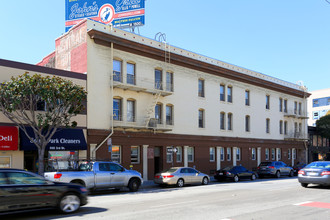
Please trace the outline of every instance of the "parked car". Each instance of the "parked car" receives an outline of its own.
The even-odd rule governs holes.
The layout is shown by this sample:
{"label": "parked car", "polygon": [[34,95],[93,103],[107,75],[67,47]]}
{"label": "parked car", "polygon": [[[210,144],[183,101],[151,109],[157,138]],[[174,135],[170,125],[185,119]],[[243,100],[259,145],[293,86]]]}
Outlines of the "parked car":
{"label": "parked car", "polygon": [[215,179],[219,181],[228,180],[228,179],[231,180],[235,182],[237,182],[241,179],[249,179],[254,180],[257,178],[257,174],[254,172],[249,170],[242,166],[229,166],[222,169],[216,171],[216,173],[214,176]]}
{"label": "parked car", "polygon": [[77,171],[49,172],[44,173],[45,178],[52,181],[60,182],[75,183],[84,186],[88,189],[93,190],[100,189],[113,188],[119,190],[123,187],[128,187],[130,191],[134,192],[137,191],[143,182],[143,180],[140,173],[134,170],[128,170],[119,164],[114,162],[102,161],[98,161],[96,162],[85,162],[80,164]]}
{"label": "parked car", "polygon": [[294,167],[293,165],[294,173],[294,175],[297,176],[298,175],[298,171],[306,166],[308,164],[300,163],[298,165],[297,163]]}
{"label": "parked car", "polygon": [[179,187],[182,187],[187,184],[201,184],[206,185],[210,182],[210,177],[206,174],[202,173],[199,171],[193,168],[187,167],[172,167],[160,173],[155,174],[154,181],[156,184],[165,185],[175,185]]}
{"label": "parked car", "polygon": [[278,178],[283,175],[286,175],[293,178],[294,172],[293,168],[285,164],[284,162],[280,161],[271,161],[269,162],[261,162],[258,167],[257,170],[258,176],[261,178],[265,176],[274,176],[277,178]]}
{"label": "parked car", "polygon": [[302,169],[298,171],[298,180],[301,184],[301,186],[306,187],[310,184],[330,185],[330,161],[316,161],[307,165]]}
{"label": "parked car", "polygon": [[43,177],[33,173],[17,169],[8,169],[0,168],[0,214],[5,214],[17,211],[27,211],[35,209],[54,207],[59,209],[63,213],[71,213],[76,211],[83,205],[87,204],[87,190],[85,187],[74,184],[52,182],[44,179]]}

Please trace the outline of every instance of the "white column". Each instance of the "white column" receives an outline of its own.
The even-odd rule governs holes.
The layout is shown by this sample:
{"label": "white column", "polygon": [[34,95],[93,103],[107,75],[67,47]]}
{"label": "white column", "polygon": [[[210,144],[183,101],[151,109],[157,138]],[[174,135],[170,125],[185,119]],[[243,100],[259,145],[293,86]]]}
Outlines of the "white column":
{"label": "white column", "polygon": [[216,166],[217,168],[216,167],[217,170],[221,169],[221,147],[216,147]]}
{"label": "white column", "polygon": [[236,158],[237,151],[237,147],[233,147],[233,156],[232,154],[233,158],[233,166],[236,166],[237,164],[237,156]]}
{"label": "white column", "polygon": [[187,167],[188,167],[188,147],[190,146],[184,146],[184,166]]}
{"label": "white column", "polygon": [[258,167],[261,162],[261,147],[258,147],[257,150],[257,165]]}
{"label": "white column", "polygon": [[148,146],[150,145],[143,145],[143,180],[146,181],[148,180]]}

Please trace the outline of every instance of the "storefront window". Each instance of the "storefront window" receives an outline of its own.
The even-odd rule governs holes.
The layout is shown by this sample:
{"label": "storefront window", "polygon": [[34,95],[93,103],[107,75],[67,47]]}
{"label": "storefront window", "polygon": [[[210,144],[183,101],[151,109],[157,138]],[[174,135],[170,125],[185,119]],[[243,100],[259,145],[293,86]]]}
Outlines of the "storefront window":
{"label": "storefront window", "polygon": [[65,170],[76,170],[78,167],[78,160],[79,156],[78,151],[49,151],[48,154],[48,167],[46,167],[46,171]]}
{"label": "storefront window", "polygon": [[11,168],[11,157],[9,156],[0,156],[0,168]]}
{"label": "storefront window", "polygon": [[140,150],[139,146],[131,146],[131,163],[134,164],[139,164],[140,162]]}
{"label": "storefront window", "polygon": [[112,147],[111,160],[118,163],[121,163],[121,151],[120,146],[114,146]]}

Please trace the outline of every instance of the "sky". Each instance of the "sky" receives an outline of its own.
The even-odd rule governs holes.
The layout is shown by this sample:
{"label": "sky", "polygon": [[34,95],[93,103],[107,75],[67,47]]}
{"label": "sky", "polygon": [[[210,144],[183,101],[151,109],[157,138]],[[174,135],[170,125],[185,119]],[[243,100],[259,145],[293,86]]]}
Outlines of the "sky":
{"label": "sky", "polygon": [[[171,45],[232,64],[293,83],[303,83],[311,91],[330,88],[330,3],[326,0],[145,0],[145,25],[139,28],[140,35],[153,39],[158,32],[165,33],[167,42]],[[55,39],[61,36],[65,31],[65,0],[1,0],[1,6],[0,20],[1,24],[0,45],[0,58],[32,64],[36,64],[44,57],[55,50]]]}

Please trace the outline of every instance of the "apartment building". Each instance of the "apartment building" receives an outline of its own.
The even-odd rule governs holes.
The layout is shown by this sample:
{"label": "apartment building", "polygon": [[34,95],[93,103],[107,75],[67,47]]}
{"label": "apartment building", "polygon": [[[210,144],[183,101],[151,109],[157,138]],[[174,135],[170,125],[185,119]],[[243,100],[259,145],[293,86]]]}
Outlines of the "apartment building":
{"label": "apartment building", "polygon": [[308,101],[308,117],[309,115],[308,124],[310,126],[316,126],[316,121],[321,117],[327,114],[330,114],[330,89],[321,89],[323,90],[318,90],[310,92],[310,96],[307,101]]}
{"label": "apartment building", "polygon": [[117,161],[127,167],[131,167],[141,172],[144,179],[152,179],[155,172],[174,166],[190,166],[212,175],[216,169],[230,165],[242,165],[254,170],[261,161],[280,160],[292,165],[299,161],[306,161],[307,119],[307,104],[306,99],[309,95],[304,87],[195,53],[161,42],[95,22],[91,20],[84,20],[55,41],[55,53],[51,54],[38,64],[87,74],[87,90],[88,94],[87,109],[87,156],[92,159]]}

